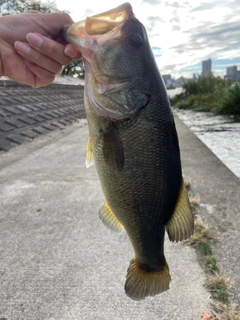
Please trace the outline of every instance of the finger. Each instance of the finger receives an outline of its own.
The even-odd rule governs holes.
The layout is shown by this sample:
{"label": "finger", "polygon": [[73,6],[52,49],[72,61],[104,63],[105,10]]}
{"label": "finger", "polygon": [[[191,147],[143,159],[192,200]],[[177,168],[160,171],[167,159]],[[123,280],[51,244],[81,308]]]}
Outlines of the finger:
{"label": "finger", "polygon": [[75,60],[78,60],[82,58],[82,56],[81,52],[77,51],[71,44],[67,44],[64,50],[65,55]]}
{"label": "finger", "polygon": [[38,51],[56,61],[60,64],[62,65],[66,65],[70,63],[72,61],[64,54],[64,50],[65,46],[47,37],[45,37],[39,34],[33,33],[28,33],[26,37],[27,40],[30,46],[34,48]]}
{"label": "finger", "polygon": [[[28,43],[21,42],[17,40],[14,44],[15,48],[19,54],[27,60],[28,60],[52,73],[57,74],[61,72],[62,70],[62,64],[59,63],[55,61],[36,50],[29,46]],[[68,61],[71,61],[70,57],[69,59],[68,57]]]}
{"label": "finger", "polygon": [[52,73],[42,68],[35,64],[30,61],[26,60],[25,63],[30,72],[35,76],[35,83],[30,85],[36,88],[43,87],[41,86],[46,86],[53,82],[55,78],[55,74]]}

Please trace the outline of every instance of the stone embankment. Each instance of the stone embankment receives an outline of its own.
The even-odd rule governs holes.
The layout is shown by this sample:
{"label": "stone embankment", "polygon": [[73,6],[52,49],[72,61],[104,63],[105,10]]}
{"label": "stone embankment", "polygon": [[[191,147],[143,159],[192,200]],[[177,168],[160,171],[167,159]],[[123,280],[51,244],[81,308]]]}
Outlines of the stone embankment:
{"label": "stone embankment", "polygon": [[5,79],[0,79],[0,151],[6,151],[20,144],[28,142],[41,135],[56,129],[61,129],[65,126],[77,120],[85,117],[85,112],[83,106],[83,84],[81,80],[63,78],[59,77],[54,83],[46,87],[35,89],[25,85],[21,85],[15,82]]}

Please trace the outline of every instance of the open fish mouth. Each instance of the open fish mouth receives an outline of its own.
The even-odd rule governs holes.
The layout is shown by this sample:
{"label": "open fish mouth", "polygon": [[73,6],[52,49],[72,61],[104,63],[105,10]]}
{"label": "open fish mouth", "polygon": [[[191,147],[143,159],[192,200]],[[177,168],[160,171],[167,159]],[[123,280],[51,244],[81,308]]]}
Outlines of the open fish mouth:
{"label": "open fish mouth", "polygon": [[[85,94],[85,96],[91,108],[97,115],[114,119],[119,120],[128,118],[131,113],[128,109],[128,115],[126,115],[126,108],[119,105],[115,111],[113,108],[107,108],[100,103],[98,99],[96,99],[92,91],[92,85],[88,85],[92,80],[97,91],[100,95],[118,92],[127,88],[130,78],[126,77],[113,79],[104,74],[102,77],[102,73],[99,69],[92,74],[91,80],[89,79],[90,67],[93,57],[93,48],[97,46],[106,45],[110,47],[121,41],[123,34],[122,28],[127,21],[134,17],[131,5],[128,3],[124,3],[118,7],[102,13],[89,17],[82,21],[77,22],[72,25],[64,32],[64,36],[68,42],[72,44],[75,48],[81,51],[84,59],[85,67],[85,84],[87,88]],[[95,64],[95,69],[97,68]]]}
{"label": "open fish mouth", "polygon": [[130,14],[133,14],[132,11],[131,5],[129,3],[125,3],[116,9],[111,10],[101,14],[96,15],[92,17],[88,17],[86,20],[85,24],[86,32],[90,35],[101,35],[106,33],[117,27],[121,27],[124,22],[128,19]]}
{"label": "open fish mouth", "polygon": [[104,42],[109,41],[109,39],[114,39],[114,41],[121,38],[121,28],[127,20],[134,16],[131,5],[128,3],[124,3],[118,7],[100,14],[95,15],[91,17],[87,17],[85,20],[75,23],[68,28],[65,34],[66,40],[71,43],[74,43],[75,46],[82,50],[85,48],[88,49],[95,44],[100,44]]}

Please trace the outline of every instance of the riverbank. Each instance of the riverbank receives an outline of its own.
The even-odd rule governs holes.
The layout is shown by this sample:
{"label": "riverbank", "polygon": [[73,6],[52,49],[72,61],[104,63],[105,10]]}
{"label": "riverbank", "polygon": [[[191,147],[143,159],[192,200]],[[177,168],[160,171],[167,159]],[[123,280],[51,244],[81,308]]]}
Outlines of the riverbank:
{"label": "riverbank", "polygon": [[[190,130],[194,132],[197,136],[219,159],[240,179],[240,116],[228,115],[217,115],[210,112],[199,112],[192,110],[186,110],[175,108],[173,108],[173,112],[187,125]],[[182,87],[171,90],[167,90],[169,98],[172,98],[183,91]]]}
{"label": "riverbank", "polygon": [[199,139],[231,170],[239,179],[240,177],[240,117],[229,116],[225,115],[215,115],[211,113],[205,112],[197,112],[190,110],[185,110],[173,109],[174,114],[176,114],[187,126],[190,130],[194,132]]}

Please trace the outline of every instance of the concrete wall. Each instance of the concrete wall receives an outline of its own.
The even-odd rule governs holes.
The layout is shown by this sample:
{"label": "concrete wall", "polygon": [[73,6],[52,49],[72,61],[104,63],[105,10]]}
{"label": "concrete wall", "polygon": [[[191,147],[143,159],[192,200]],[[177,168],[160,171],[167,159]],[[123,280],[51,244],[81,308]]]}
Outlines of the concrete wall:
{"label": "concrete wall", "polygon": [[0,81],[0,151],[6,151],[15,146],[30,141],[40,135],[44,134],[50,131],[62,128],[81,118],[85,118],[85,113],[83,105],[83,82],[80,80],[71,78],[71,79],[58,77],[54,83],[46,87],[35,89],[25,85],[21,85],[15,82],[2,78]]}

